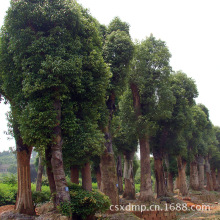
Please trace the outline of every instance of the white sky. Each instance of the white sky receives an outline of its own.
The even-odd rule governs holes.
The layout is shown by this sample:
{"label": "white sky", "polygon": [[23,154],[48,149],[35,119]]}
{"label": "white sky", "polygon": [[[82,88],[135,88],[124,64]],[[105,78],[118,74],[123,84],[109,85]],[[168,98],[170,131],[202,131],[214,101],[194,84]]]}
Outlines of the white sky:
{"label": "white sky", "polygon": [[[181,70],[196,81],[199,93],[197,103],[203,103],[209,110],[210,117],[214,125],[220,126],[220,104],[217,98],[220,93],[220,70],[219,66],[220,60],[220,28],[219,30],[220,15],[219,11],[220,7],[220,0],[135,0],[78,0],[84,7],[90,9],[91,14],[98,19],[100,23],[107,25],[115,16],[119,16],[124,21],[130,23],[130,32],[133,39],[141,40],[152,33],[155,37],[165,41],[172,55],[171,64],[174,70]],[[7,141],[7,137],[2,132],[7,129],[5,117],[6,106],[0,103],[0,151],[9,149],[7,148],[14,145],[13,141]],[[9,5],[9,0],[1,0],[0,5],[0,26],[2,26],[5,13]]]}

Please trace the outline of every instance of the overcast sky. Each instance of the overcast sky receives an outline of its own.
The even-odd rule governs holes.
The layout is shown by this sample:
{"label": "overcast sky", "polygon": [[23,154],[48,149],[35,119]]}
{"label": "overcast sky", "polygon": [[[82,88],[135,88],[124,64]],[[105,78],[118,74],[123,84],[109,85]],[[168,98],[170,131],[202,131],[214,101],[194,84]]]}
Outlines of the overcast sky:
{"label": "overcast sky", "polygon": [[[155,37],[165,41],[172,55],[171,62],[174,71],[181,70],[194,79],[196,82],[199,93],[199,97],[196,99],[197,103],[203,103],[209,110],[210,117],[214,125],[220,126],[220,104],[218,98],[220,91],[220,70],[219,66],[220,60],[220,32],[219,28],[220,16],[219,10],[220,6],[220,0],[135,0],[78,0],[79,3],[90,10],[91,14],[98,19],[100,23],[107,25],[116,16],[130,24],[130,32],[133,39],[142,40],[152,33]],[[7,150],[9,147],[14,145],[14,141],[7,141],[7,137],[4,133],[7,128],[7,123],[5,113],[8,108],[0,103],[0,151]],[[0,5],[0,24],[2,27],[5,12],[9,6],[9,0],[1,0]]]}

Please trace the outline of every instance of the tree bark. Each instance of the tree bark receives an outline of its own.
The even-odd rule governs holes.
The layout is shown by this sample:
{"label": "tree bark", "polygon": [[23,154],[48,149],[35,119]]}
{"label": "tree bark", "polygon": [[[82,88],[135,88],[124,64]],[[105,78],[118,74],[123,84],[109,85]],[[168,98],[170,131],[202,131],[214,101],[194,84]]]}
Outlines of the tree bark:
{"label": "tree bark", "polygon": [[207,185],[206,189],[209,191],[213,191],[213,185],[211,173],[210,165],[208,157],[207,157],[205,161],[205,168],[207,181]]}
{"label": "tree bark", "polygon": [[155,152],[153,153],[154,159],[154,168],[155,174],[157,185],[157,197],[163,197],[168,195],[167,188],[165,183],[165,179],[163,166],[163,162],[162,157],[159,152]]}
{"label": "tree bark", "polygon": [[109,113],[109,117],[108,124],[104,129],[103,127],[103,132],[105,135],[105,151],[101,157],[100,163],[101,177],[101,191],[110,198],[112,205],[118,205],[119,203],[119,198],[117,186],[116,187],[117,181],[117,176],[116,165],[114,157],[114,154],[112,146],[112,136],[110,131],[111,123],[114,111],[115,111],[115,96],[114,92],[112,92],[109,97],[109,98],[106,103]]}
{"label": "tree bark", "polygon": [[190,185],[191,189],[195,190],[199,190],[199,176],[198,172],[197,163],[196,161],[192,161],[191,163],[190,161]]}
{"label": "tree bark", "polygon": [[200,157],[197,157],[198,167],[199,167],[198,171],[199,173],[199,190],[203,190],[204,188],[204,158],[202,156],[198,156]]}
{"label": "tree bark", "polygon": [[216,175],[216,170],[217,169],[213,168],[211,170],[212,181],[213,185],[213,190],[217,191],[218,189],[218,187]]}
{"label": "tree bark", "polygon": [[150,151],[149,140],[147,136],[146,136],[141,139],[140,140],[140,153],[141,171],[141,181],[140,194],[140,198],[138,198],[142,201],[150,201],[154,200],[152,188],[151,172],[150,157]]}
{"label": "tree bark", "polygon": [[96,177],[98,188],[100,191],[101,189],[101,175],[100,166],[98,166],[98,168],[96,170]]}
{"label": "tree bark", "polygon": [[101,177],[101,190],[105,195],[109,196],[112,205],[118,205],[119,203],[119,201],[118,190],[116,186],[117,180],[116,168],[114,158],[114,154],[109,152],[105,151],[103,155],[102,154],[100,163]]}
{"label": "tree bark", "polygon": [[166,153],[164,158],[167,171],[166,179],[167,181],[167,188],[168,192],[173,193],[174,187],[173,179],[173,175],[170,171],[170,166],[168,153],[167,155]]}
{"label": "tree bark", "polygon": [[70,168],[71,182],[77,184],[79,184],[79,170],[77,166],[71,166]]}
{"label": "tree bark", "polygon": [[92,191],[92,185],[91,170],[90,165],[91,164],[87,163],[82,167],[81,171],[82,177],[82,188],[87,191]]}
{"label": "tree bark", "polygon": [[174,189],[173,178],[173,174],[169,172],[168,175],[168,191],[172,193],[173,193]]}
{"label": "tree bark", "polygon": [[20,214],[35,215],[35,210],[34,205],[32,199],[31,188],[30,167],[30,160],[32,149],[32,147],[27,147],[29,146],[24,145],[22,139],[21,140],[20,136],[16,142],[17,154],[17,164],[18,184],[18,190],[16,202],[15,206],[15,210]]}
{"label": "tree bark", "polygon": [[51,156],[52,154],[51,161],[52,167],[56,189],[56,206],[58,206],[61,202],[70,201],[70,195],[68,190],[67,189],[67,184],[63,165],[62,148],[62,144],[63,142],[61,132],[61,124],[60,126],[61,120],[61,103],[58,97],[54,102],[54,108],[56,112],[57,110],[57,123],[54,129],[54,133],[55,137],[53,141],[54,143],[51,147]]}
{"label": "tree bark", "polygon": [[117,172],[118,182],[118,186],[119,194],[122,194],[123,192],[123,184],[122,175],[123,177],[122,171],[122,167],[121,156],[120,154],[117,158]]}
{"label": "tree bark", "polygon": [[124,177],[125,187],[123,195],[123,198],[126,198],[128,200],[134,200],[135,198],[135,187],[134,180],[133,167],[133,163],[134,153],[136,152],[127,152],[124,156]]}
{"label": "tree bark", "polygon": [[52,169],[51,160],[51,148],[49,145],[45,150],[46,167],[46,171],[48,179],[50,190],[54,206],[55,208],[56,204],[56,197],[55,195],[56,191],[56,187],[53,173]]}
{"label": "tree bark", "polygon": [[[151,178],[151,174],[150,157],[150,153],[149,138],[147,135],[143,135],[139,127],[138,129],[140,148],[140,152],[141,172],[141,181],[140,194],[140,198],[138,198],[142,201],[150,201],[154,200],[152,187]],[[139,91],[137,85],[131,82],[130,87],[132,91],[133,101],[134,111],[136,116],[136,120],[140,120],[139,119],[142,115],[141,109],[141,105]]]}
{"label": "tree bark", "polygon": [[175,180],[175,189],[180,189],[180,185],[179,176],[177,176]]}
{"label": "tree bark", "polygon": [[38,170],[37,176],[36,191],[41,191],[42,182],[42,178],[44,166],[43,163],[43,159],[41,155],[39,155]]}
{"label": "tree bark", "polygon": [[218,191],[220,191],[220,169],[218,169],[218,175],[217,173],[218,176],[218,180],[217,178],[218,184]]}
{"label": "tree bark", "polygon": [[186,180],[186,168],[187,162],[184,160],[183,160],[181,156],[179,156],[177,157],[178,171],[178,175],[179,179],[180,189],[179,189],[181,194],[183,195],[181,196],[187,196],[188,194],[188,190]]}

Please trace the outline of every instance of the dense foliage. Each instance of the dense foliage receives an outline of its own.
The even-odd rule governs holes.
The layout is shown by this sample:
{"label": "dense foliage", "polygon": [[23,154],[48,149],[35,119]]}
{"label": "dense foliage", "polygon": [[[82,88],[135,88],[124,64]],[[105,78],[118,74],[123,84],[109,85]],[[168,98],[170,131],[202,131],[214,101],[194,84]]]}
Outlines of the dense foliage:
{"label": "dense foliage", "polygon": [[69,187],[70,191],[71,201],[71,203],[65,203],[61,204],[60,208],[59,208],[63,214],[68,215],[69,215],[71,209],[71,213],[75,216],[81,217],[82,219],[86,219],[86,217],[94,215],[97,211],[102,212],[103,212],[109,209],[110,203],[109,198],[100,192],[94,190],[90,192],[88,191],[83,190],[82,187],[75,184],[71,184]]}

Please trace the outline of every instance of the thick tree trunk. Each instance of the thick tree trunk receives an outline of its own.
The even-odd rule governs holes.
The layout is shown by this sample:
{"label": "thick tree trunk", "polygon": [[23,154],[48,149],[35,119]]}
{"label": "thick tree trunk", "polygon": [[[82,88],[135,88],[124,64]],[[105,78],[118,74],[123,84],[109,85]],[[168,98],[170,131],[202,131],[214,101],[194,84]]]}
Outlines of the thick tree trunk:
{"label": "thick tree trunk", "polygon": [[87,163],[82,167],[81,171],[82,177],[82,188],[87,191],[92,191],[92,185],[91,170],[90,165],[91,164]]}
{"label": "thick tree trunk", "polygon": [[101,175],[100,166],[98,166],[98,168],[96,170],[96,177],[98,188],[100,191],[101,189]]}
{"label": "thick tree trunk", "polygon": [[157,185],[157,197],[161,197],[166,196],[168,195],[167,188],[165,183],[165,179],[163,166],[163,162],[162,157],[159,152],[155,152],[153,153],[154,159],[154,168],[155,174]]}
{"label": "thick tree trunk", "polygon": [[190,185],[191,189],[195,190],[199,190],[199,178],[197,165],[196,161],[192,161],[190,164]]}
{"label": "thick tree trunk", "polygon": [[55,205],[56,207],[56,197],[55,195],[56,191],[56,187],[53,173],[52,169],[51,160],[51,148],[49,145],[45,150],[46,167],[46,171],[48,179],[50,190],[53,200],[54,207]]}
{"label": "thick tree trunk", "polygon": [[218,189],[218,187],[216,175],[216,170],[217,169],[213,168],[211,170],[212,181],[213,185],[213,190],[217,191]]}
{"label": "thick tree trunk", "polygon": [[186,179],[186,168],[187,162],[184,160],[183,160],[181,156],[178,156],[177,159],[178,169],[178,173],[180,188],[179,187],[180,192],[182,195],[183,196],[187,196],[188,194],[188,189]]}
{"label": "thick tree trunk", "polygon": [[217,178],[218,182],[218,191],[220,191],[220,169],[218,169],[218,180]]}
{"label": "thick tree trunk", "polygon": [[37,176],[36,191],[41,191],[42,182],[42,178],[44,166],[43,163],[43,159],[41,155],[39,155],[38,170]]}
{"label": "thick tree trunk", "polygon": [[117,170],[118,184],[118,188],[119,194],[122,194],[123,192],[123,183],[122,176],[123,178],[122,167],[121,156],[120,154],[117,158]]}
{"label": "thick tree trunk", "polygon": [[171,193],[173,193],[174,189],[173,178],[173,174],[169,172],[168,175],[168,191]]}
{"label": "thick tree trunk", "polygon": [[[138,198],[142,201],[150,201],[154,199],[153,195],[151,179],[151,175],[150,156],[150,152],[149,139],[147,135],[143,136],[141,133],[140,129],[138,127],[139,138],[140,148],[140,152],[141,172],[141,179],[140,198]],[[133,101],[134,111],[136,116],[136,120],[140,120],[139,119],[142,115],[141,109],[141,105],[139,91],[137,85],[131,82],[130,87],[132,91]]]}
{"label": "thick tree trunk", "polygon": [[166,177],[167,185],[167,189],[169,193],[173,193],[174,187],[173,179],[173,175],[170,171],[170,166],[168,153],[167,155],[166,153],[164,158],[167,171],[166,174],[167,174]]}
{"label": "thick tree trunk", "polygon": [[134,153],[136,152],[127,152],[124,156],[124,177],[125,187],[123,195],[123,198],[125,198],[129,200],[134,200],[135,198],[135,187],[134,180],[133,167],[133,163]]}
{"label": "thick tree trunk", "polygon": [[77,184],[79,184],[79,170],[77,166],[71,166],[70,169],[71,182]]}
{"label": "thick tree trunk", "polygon": [[119,198],[117,186],[117,176],[116,165],[114,157],[114,154],[112,146],[112,136],[110,132],[111,121],[115,110],[115,95],[113,91],[107,100],[106,104],[109,111],[109,119],[108,124],[103,130],[104,135],[105,133],[105,141],[106,139],[105,146],[105,151],[101,157],[100,163],[101,177],[101,191],[110,198],[112,206],[113,205],[118,205],[119,203]]}
{"label": "thick tree trunk", "polygon": [[199,179],[199,190],[203,190],[204,188],[204,158],[201,156],[200,155],[197,159],[198,165]]}
{"label": "thick tree trunk", "polygon": [[210,159],[206,158],[205,163],[205,168],[207,181],[207,185],[206,189],[209,191],[213,191],[213,184],[212,179],[210,165],[209,160]]}
{"label": "thick tree trunk", "polygon": [[154,200],[152,188],[151,174],[150,155],[150,151],[149,140],[147,136],[146,136],[140,139],[140,153],[141,171],[141,181],[140,194],[140,198],[138,198],[142,201],[150,201]]}
{"label": "thick tree trunk", "polygon": [[101,175],[101,190],[105,195],[109,196],[112,205],[118,205],[119,203],[119,201],[118,190],[116,186],[117,180],[116,167],[115,165],[114,154],[109,152],[105,151],[103,155],[102,154],[100,163]]}
{"label": "thick tree trunk", "polygon": [[63,165],[62,150],[62,144],[63,142],[61,134],[61,124],[60,126],[61,118],[61,103],[59,99],[60,98],[56,99],[54,103],[54,108],[56,112],[57,110],[57,122],[56,126],[54,130],[55,137],[53,141],[54,143],[51,147],[51,154],[52,156],[51,161],[54,178],[55,183],[56,187],[56,206],[60,204],[61,202],[70,201],[70,195],[68,190],[67,189],[67,184]]}
{"label": "thick tree trunk", "polygon": [[35,213],[34,205],[32,199],[31,188],[30,167],[30,160],[32,149],[32,147],[27,147],[27,146],[23,144],[23,142],[21,138],[20,138],[16,141],[17,155],[17,164],[18,184],[18,190],[16,202],[15,206],[15,210],[19,213],[22,214],[34,215]]}

